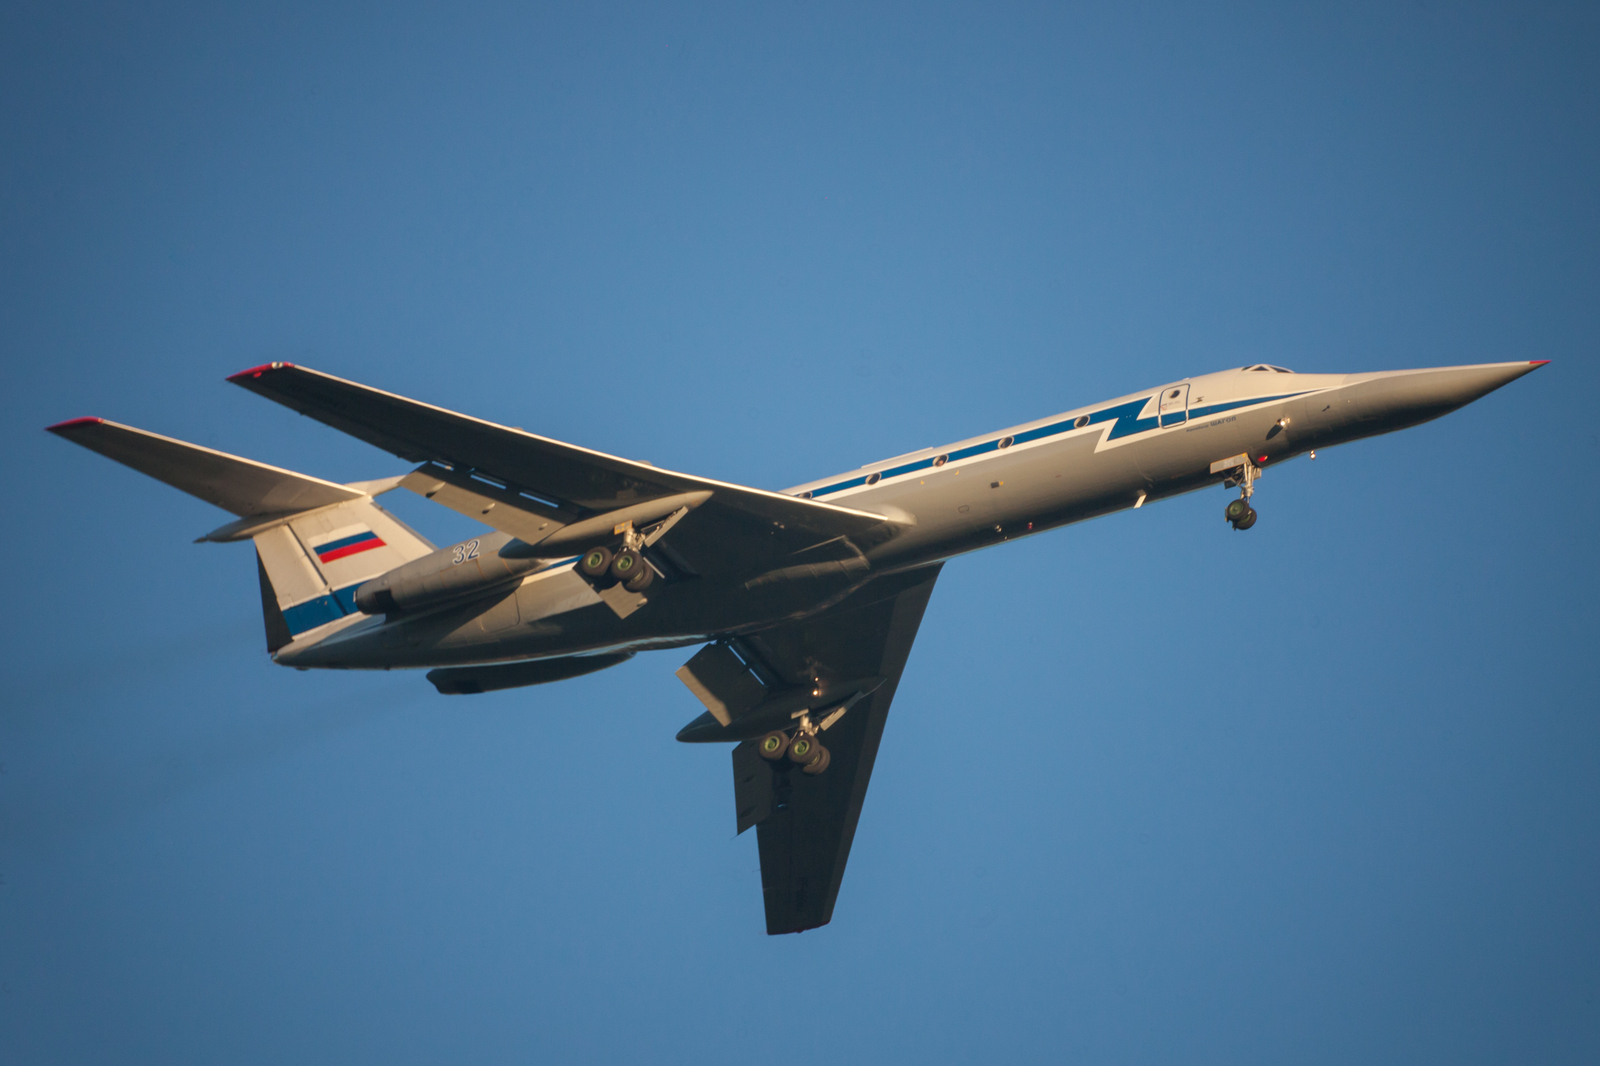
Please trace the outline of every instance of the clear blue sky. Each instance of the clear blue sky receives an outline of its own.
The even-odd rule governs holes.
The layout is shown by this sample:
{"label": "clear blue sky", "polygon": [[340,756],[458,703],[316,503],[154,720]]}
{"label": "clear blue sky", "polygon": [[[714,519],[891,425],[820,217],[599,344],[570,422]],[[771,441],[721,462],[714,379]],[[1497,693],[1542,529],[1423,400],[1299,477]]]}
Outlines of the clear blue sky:
{"label": "clear blue sky", "polygon": [[[1595,687],[1600,250],[1600,11],[1594,4],[906,5],[90,5],[14,2],[0,8],[0,432],[7,461],[0,799],[0,1058],[9,1063],[1452,1062],[1600,1062],[1600,706]],[[763,936],[755,840],[736,837],[727,751],[672,741],[699,708],[672,675],[688,653],[657,653],[567,684],[470,698],[437,696],[418,674],[297,674],[267,661],[249,549],[189,543],[225,516],[41,431],[64,417],[97,414],[340,481],[402,473],[404,464],[223,383],[225,373],[281,358],[621,455],[772,489],[1195,373],[1264,360],[1307,371],[1355,371],[1521,359],[1553,364],[1445,420],[1269,471],[1254,531],[1231,533],[1216,489],[957,560],[945,569],[897,698],[832,926],[796,937]],[[401,514],[443,542],[466,521],[402,499]]]}

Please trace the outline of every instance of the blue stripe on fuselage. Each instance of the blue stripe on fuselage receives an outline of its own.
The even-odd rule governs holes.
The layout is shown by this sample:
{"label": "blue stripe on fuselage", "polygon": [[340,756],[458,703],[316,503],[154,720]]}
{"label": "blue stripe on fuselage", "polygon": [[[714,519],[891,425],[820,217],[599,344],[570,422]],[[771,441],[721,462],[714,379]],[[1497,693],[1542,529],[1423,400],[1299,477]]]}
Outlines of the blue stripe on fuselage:
{"label": "blue stripe on fuselage", "polygon": [[[1153,397],[1142,398],[1090,413],[1088,426],[1114,421],[1106,440],[1115,440],[1158,428],[1159,414],[1142,419],[1137,416]],[[1186,419],[1169,422],[1168,428],[1247,406],[1274,402],[1305,394],[1295,393],[1253,398],[1188,409]],[[1074,428],[1076,417],[1014,434],[1014,444],[1026,443],[1066,433]],[[948,461],[955,461],[999,450],[1001,437],[949,452]],[[882,481],[934,467],[934,457],[930,457],[878,472]],[[810,491],[809,498],[816,498],[868,484],[870,473]]]}

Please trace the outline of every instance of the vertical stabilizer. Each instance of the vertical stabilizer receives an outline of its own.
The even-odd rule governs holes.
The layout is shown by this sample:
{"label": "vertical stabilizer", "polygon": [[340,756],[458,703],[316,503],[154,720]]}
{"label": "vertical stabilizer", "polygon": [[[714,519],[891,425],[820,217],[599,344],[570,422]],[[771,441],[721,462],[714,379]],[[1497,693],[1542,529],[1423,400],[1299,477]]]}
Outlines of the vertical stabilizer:
{"label": "vertical stabilizer", "polygon": [[264,598],[269,647],[285,633],[292,639],[359,613],[353,602],[355,590],[366,581],[433,550],[432,545],[367,497],[355,500],[295,516],[259,532],[252,536],[273,604],[283,620],[283,629],[274,637],[274,622]]}
{"label": "vertical stabilizer", "polygon": [[392,488],[400,479],[344,485],[304,475],[99,418],[78,418],[49,427],[49,431],[233,513],[237,519],[200,539],[218,542],[252,539],[256,549],[268,650],[273,653],[305,634],[358,614],[353,604],[354,591],[361,583],[433,550],[430,543],[375,503],[371,494]]}

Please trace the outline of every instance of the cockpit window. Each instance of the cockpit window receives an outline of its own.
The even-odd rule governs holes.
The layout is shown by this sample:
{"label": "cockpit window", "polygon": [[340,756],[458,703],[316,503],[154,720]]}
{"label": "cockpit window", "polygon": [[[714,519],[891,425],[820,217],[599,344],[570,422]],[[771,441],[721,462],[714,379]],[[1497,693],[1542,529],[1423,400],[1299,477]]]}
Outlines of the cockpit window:
{"label": "cockpit window", "polygon": [[1274,372],[1291,374],[1295,371],[1282,367],[1265,364],[1258,364],[1241,368],[1242,371],[1265,372]]}

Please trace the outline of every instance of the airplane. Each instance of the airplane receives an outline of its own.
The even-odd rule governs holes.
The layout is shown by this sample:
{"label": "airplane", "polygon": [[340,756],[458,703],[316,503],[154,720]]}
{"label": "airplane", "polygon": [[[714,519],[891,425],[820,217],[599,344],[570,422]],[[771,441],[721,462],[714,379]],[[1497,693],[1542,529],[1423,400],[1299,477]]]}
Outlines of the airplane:
{"label": "airplane", "polygon": [[[705,710],[676,734],[679,742],[731,744],[737,832],[756,828],[768,934],[814,929],[830,922],[889,708],[941,567],[956,555],[1217,484],[1238,489],[1222,515],[1235,532],[1254,527],[1257,483],[1267,468],[1314,450],[1415,425],[1458,409],[1548,362],[1543,360],[1353,374],[1302,374],[1264,363],[1197,376],[774,492],[679,473],[495,424],[281,361],[235,373],[227,380],[415,464],[410,473],[341,485],[97,418],[72,419],[48,430],[208,502],[236,516],[198,541],[254,543],[268,653],[277,664],[303,669],[429,668],[426,678],[443,694],[471,694],[552,682],[617,665],[642,650],[702,646],[676,674]],[[401,487],[485,524],[492,532],[438,548],[377,503],[375,497]]]}

